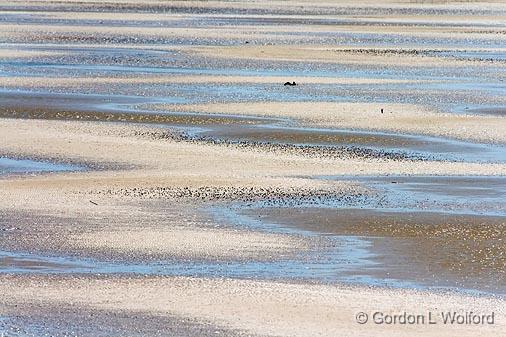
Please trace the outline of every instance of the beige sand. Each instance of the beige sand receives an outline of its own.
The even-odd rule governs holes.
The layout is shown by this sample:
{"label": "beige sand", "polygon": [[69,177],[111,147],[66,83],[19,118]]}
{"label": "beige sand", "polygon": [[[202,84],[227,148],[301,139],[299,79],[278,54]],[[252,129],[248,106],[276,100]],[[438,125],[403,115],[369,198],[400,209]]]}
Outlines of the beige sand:
{"label": "beige sand", "polygon": [[[258,200],[277,197],[298,200],[302,198],[341,198],[345,196],[367,196],[370,192],[354,183],[317,181],[305,178],[294,178],[303,175],[376,174],[506,174],[506,165],[439,162],[410,162],[371,159],[357,160],[310,158],[294,154],[283,154],[260,151],[247,151],[232,147],[178,142],[163,138],[152,138],[161,131],[153,127],[102,123],[2,119],[0,123],[0,131],[4,136],[0,152],[43,158],[58,158],[108,167],[126,167],[120,171],[55,174],[56,175],[0,179],[1,189],[5,192],[0,202],[0,209],[12,212],[20,209],[37,214],[72,217],[88,221],[95,232],[84,232],[71,236],[72,246],[91,251],[110,251],[124,254],[139,253],[158,253],[174,256],[191,256],[232,258],[276,256],[309,245],[296,238],[272,236],[248,231],[231,232],[225,229],[208,230],[199,234],[199,227],[213,225],[200,220],[191,222],[183,221],[186,216],[168,218],[153,209],[147,210],[123,203],[127,200],[165,200],[170,203],[177,202],[178,190],[191,191],[182,199],[190,202],[199,200],[218,201],[243,200],[245,196]],[[123,226],[120,235],[113,226]],[[120,214],[131,218],[122,220]]]}
{"label": "beige sand", "polygon": [[201,228],[197,229],[186,229],[182,228],[162,229],[151,229],[125,230],[108,232],[104,231],[74,236],[69,240],[72,246],[93,250],[118,251],[122,253],[168,255],[181,258],[234,258],[251,259],[279,257],[288,253],[294,254],[307,248],[302,241],[283,235],[268,234],[233,230],[225,230]]}
{"label": "beige sand", "polygon": [[[145,76],[141,78],[137,77],[84,77],[50,78],[46,77],[42,78],[38,77],[14,77],[0,78],[0,86],[8,88],[13,87],[38,88],[93,88],[98,85],[117,84],[202,84],[210,83],[227,84],[282,84],[286,81],[286,77],[276,76],[229,76],[225,75],[221,76],[199,75],[171,75],[169,76]],[[306,84],[334,84],[338,85],[355,84],[419,83],[428,81],[415,81],[398,79],[348,78],[324,77],[317,77],[301,76],[299,82]]]}
{"label": "beige sand", "polygon": [[[104,123],[11,120],[3,119],[0,123],[5,136],[0,151],[19,155],[61,159],[124,168],[118,171],[57,174],[53,175],[4,179],[0,180],[4,194],[0,204],[2,210],[12,212],[20,210],[38,215],[70,217],[87,221],[95,232],[85,232],[70,236],[71,246],[91,251],[114,251],[124,254],[137,253],[176,256],[235,258],[255,257],[264,259],[285,254],[307,246],[305,242],[289,236],[264,234],[245,230],[213,229],[208,227],[223,225],[196,218],[190,213],[162,214],[155,208],[146,209],[124,204],[125,200],[139,201],[139,196],[132,196],[131,191],[141,191],[143,198],[164,200],[169,204],[177,202],[177,194],[181,191],[193,191],[191,196],[182,199],[189,202],[205,198],[210,201],[230,201],[247,196],[260,200],[276,196],[294,198],[315,195],[353,195],[367,192],[364,188],[357,188],[355,184],[314,182],[308,179],[274,177],[286,171],[287,158],[276,158],[275,154],[249,153],[240,150],[194,144],[188,144],[149,137],[161,130],[149,127]],[[317,161],[309,162],[293,156],[291,170],[293,174],[303,167],[309,172],[318,165]],[[246,170],[243,162],[257,161],[259,165]],[[115,232],[115,226],[121,226],[122,232]],[[99,204],[94,206],[89,200]]]}
{"label": "beige sand", "polygon": [[[249,179],[281,177],[285,178],[304,175],[361,174],[425,174],[430,173],[442,175],[463,174],[505,174],[506,166],[501,164],[482,164],[451,162],[411,162],[370,159],[310,158],[289,153],[282,155],[265,151],[245,151],[239,148],[172,141],[163,137],[159,139],[150,137],[160,135],[160,129],[143,126],[133,126],[109,123],[74,122],[2,119],[0,123],[0,130],[5,137],[0,149],[4,152],[37,157],[52,157],[102,163],[124,164],[128,167],[143,167],[143,171],[128,170],[115,178],[126,179],[131,173],[131,181],[135,181],[135,176],[139,178],[138,184],[143,184],[145,180],[166,176],[177,185],[177,176],[185,179],[192,176],[205,182],[221,177],[217,181],[230,181],[228,185],[236,184],[238,179]],[[111,178],[114,173],[88,173],[82,176]],[[256,166],[244,165],[252,162],[256,162]],[[257,180],[257,184],[263,183]]]}
{"label": "beige sand", "polygon": [[[76,309],[82,306],[100,309],[149,313],[159,315],[180,315],[202,321],[209,321],[218,326],[242,330],[249,334],[275,336],[390,336],[499,336],[505,328],[505,300],[402,290],[372,289],[314,285],[217,279],[171,278],[140,278],[126,279],[104,278],[70,278],[33,277],[29,278],[5,277],[0,280],[0,290],[4,295],[3,300],[8,303],[44,303],[56,305],[72,304]],[[425,316],[431,311],[435,317],[443,311],[472,312],[482,314],[490,314],[494,311],[495,325],[444,325],[440,317],[436,318],[438,324],[429,325],[426,317],[426,325],[392,325],[368,323],[361,325],[356,322],[356,315],[362,311],[372,317],[376,311],[388,314],[401,314],[405,312]]]}
{"label": "beige sand", "polygon": [[[10,227],[0,232],[1,248],[126,261],[176,260],[193,262],[208,259],[224,262],[279,260],[305,249],[322,248],[314,241],[293,235],[269,234],[259,230],[237,229],[233,221],[210,216],[204,208],[209,205],[286,199],[295,202],[319,198],[349,202],[357,198],[376,198],[375,193],[356,183],[319,181],[309,178],[316,175],[383,175],[396,174],[469,175],[506,175],[506,165],[307,156],[288,151],[274,151],[267,146],[254,149],[176,140],[168,130],[140,125],[93,122],[10,119],[0,119],[0,154],[76,163],[92,167],[86,172],[0,177],[0,222]],[[145,49],[153,55],[148,66],[168,66],[174,52],[190,59],[196,54],[202,67],[206,56],[212,68],[215,56],[239,65],[239,58],[263,60],[270,66],[279,66],[274,61],[313,61],[328,64],[391,65],[423,67],[427,65],[462,66],[489,65],[480,61],[454,61],[434,56],[414,56],[409,50],[424,53],[432,47],[406,46],[404,50],[385,50],[374,45],[348,46],[321,45],[320,36],[367,34],[374,39],[386,34],[391,38],[451,38],[458,42],[477,37],[497,46],[504,40],[504,4],[497,2],[454,2],[424,4],[407,1],[291,1],[123,1],[103,2],[86,0],[58,2],[38,1],[4,1],[0,34],[6,43],[0,57],[9,61],[45,57],[51,62],[95,62],[85,54],[115,47],[118,55],[128,54],[134,66],[144,66],[145,55],[136,56],[120,48]],[[505,299],[401,290],[286,283],[267,281],[194,278],[123,276],[0,275],[0,315],[25,316],[44,305],[49,315],[57,315],[59,307],[71,307],[73,311],[100,313],[101,309],[134,317],[141,314],[189,319],[241,331],[250,335],[289,336],[478,336],[499,336],[505,329]],[[483,142],[505,143],[504,121],[501,117],[451,116],[421,106],[396,104],[252,103],[158,106],[162,109],[217,113],[290,117],[312,126],[348,127],[436,135]],[[42,89],[89,89],[98,93],[106,86],[114,93],[115,85],[167,84],[238,83],[271,84],[286,81],[280,77],[196,75],[188,76],[152,76],[70,77],[37,78],[32,75],[23,79],[23,70],[19,76],[0,79],[3,88]],[[356,324],[358,311],[424,314],[430,310],[472,311],[485,314],[496,313],[495,326],[445,325],[419,326]],[[303,77],[299,84],[367,84],[400,83],[404,80]],[[354,20],[353,24],[282,24],[282,20],[302,19]],[[172,8],[203,9],[203,14],[149,13]],[[263,10],[269,15],[220,14],[235,9]],[[338,7],[353,12],[358,5],[364,14],[342,16],[329,14]],[[31,48],[54,49],[64,47],[77,49],[57,55]],[[244,24],[215,24],[220,19],[246,19]],[[55,118],[88,118],[74,110]],[[201,42],[237,46],[209,48],[197,45]],[[497,14],[470,15],[483,9],[495,10]],[[272,22],[257,26],[254,21],[271,16]],[[503,52],[504,48],[496,47],[484,50]],[[60,20],[75,20],[71,26]],[[143,38],[158,42],[144,44]],[[20,103],[15,115],[25,108]],[[384,9],[392,16],[377,13]],[[303,6],[308,15],[300,15]],[[461,50],[450,46],[447,51]],[[86,20],[102,20],[98,24]]]}
{"label": "beige sand", "polygon": [[[233,232],[222,228],[199,233],[200,228],[214,225],[203,220],[189,221],[183,220],[189,215],[168,217],[153,209],[133,207],[124,201],[161,200],[171,203],[177,202],[179,194],[186,201],[209,201],[260,200],[271,198],[287,198],[295,200],[307,198],[337,198],[370,195],[368,190],[352,182],[326,182],[299,177],[303,175],[375,174],[440,174],[444,175],[463,174],[506,174],[506,165],[439,162],[419,162],[364,159],[355,160],[310,158],[290,153],[282,154],[263,151],[249,151],[232,147],[179,142],[155,137],[161,131],[153,127],[102,123],[2,119],[0,123],[0,132],[5,136],[0,148],[1,152],[41,158],[57,158],[121,169],[116,171],[56,174],[54,175],[4,179],[0,180],[1,189],[5,192],[0,202],[0,209],[12,212],[18,210],[51,216],[64,216],[88,221],[94,230],[71,235],[71,245],[91,252],[96,250],[127,254],[136,253],[151,254],[158,253],[173,256],[187,256],[233,258],[277,256],[309,244],[296,238],[271,236],[244,230]],[[121,226],[121,233],[114,227]]]}
{"label": "beige sand", "polygon": [[[64,54],[60,52],[45,51],[29,50],[20,50],[3,48],[1,49],[0,50],[0,59],[5,59],[28,58],[39,57],[50,56],[56,56]],[[2,81],[0,81],[0,86],[2,86]]]}

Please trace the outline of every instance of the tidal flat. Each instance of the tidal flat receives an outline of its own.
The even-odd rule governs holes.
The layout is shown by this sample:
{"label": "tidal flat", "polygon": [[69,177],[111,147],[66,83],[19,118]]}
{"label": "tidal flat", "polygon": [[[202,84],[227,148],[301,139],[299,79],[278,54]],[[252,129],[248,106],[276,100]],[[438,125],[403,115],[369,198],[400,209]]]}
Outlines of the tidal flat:
{"label": "tidal flat", "polygon": [[[191,1],[123,0],[37,1],[0,1],[0,327],[1,336],[371,336],[499,336],[506,330],[506,47],[506,5],[500,1],[268,1]],[[494,324],[376,324],[373,313],[425,315],[453,310],[495,316]]]}

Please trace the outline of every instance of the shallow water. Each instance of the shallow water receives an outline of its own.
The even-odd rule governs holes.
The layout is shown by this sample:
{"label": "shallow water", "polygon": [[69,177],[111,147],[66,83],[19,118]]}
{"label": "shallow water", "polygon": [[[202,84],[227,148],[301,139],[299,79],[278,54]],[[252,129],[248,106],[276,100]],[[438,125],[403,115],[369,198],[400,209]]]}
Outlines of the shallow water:
{"label": "shallow water", "polygon": [[[268,35],[229,37],[156,36],[75,32],[67,34],[24,34],[0,37],[2,48],[31,51],[59,51],[60,55],[0,60],[0,76],[4,78],[18,76],[54,77],[145,76],[200,75],[281,76],[299,83],[298,87],[284,88],[281,83],[239,84],[192,83],[182,84],[110,84],[76,88],[43,86],[35,89],[6,86],[0,93],[0,107],[7,111],[6,117],[11,117],[13,107],[28,115],[28,108],[43,115],[36,118],[57,118],[45,111],[70,111],[63,119],[76,117],[74,113],[105,111],[131,116],[127,121],[157,123],[181,129],[193,136],[207,137],[219,141],[258,143],[262,146],[279,145],[297,145],[323,147],[339,146],[391,151],[435,160],[506,163],[506,148],[500,145],[478,144],[433,137],[353,130],[307,128],[290,120],[218,115],[191,114],[149,110],[149,104],[256,102],[360,102],[424,104],[450,113],[477,113],[502,115],[506,101],[504,75],[504,22],[425,22],[424,15],[493,15],[498,13],[488,10],[423,8],[341,7],[280,9],[270,12],[263,9],[186,8],[164,3],[145,7],[146,12],[192,13],[174,20],[132,21],[121,19],[121,9],[116,18],[106,21],[104,27],[150,27],[230,29],[230,25],[273,25]],[[309,216],[300,213],[301,208],[273,210],[274,216],[257,218],[240,208],[214,209],[214,215],[243,228],[329,239],[329,249],[272,262],[246,261],[159,261],[155,263],[132,263],[6,252],[0,252],[0,273],[105,273],[254,278],[299,279],[327,282],[343,282],[416,288],[458,287],[461,291],[472,289],[493,291],[495,269],[490,267],[481,288],[474,281],[444,280],[445,269],[428,278],[427,270],[415,270],[410,274],[397,269],[411,270],[410,261],[401,259],[415,252],[423,254],[431,249],[442,252],[421,237],[408,239],[380,231],[372,233],[366,221],[381,218],[387,230],[395,219],[398,231],[412,235],[419,233],[410,226],[414,217],[428,226],[456,215],[483,216],[482,223],[494,225],[488,217],[506,217],[506,184],[502,178],[448,177],[318,177],[324,179],[345,179],[359,181],[380,192],[381,200],[373,200],[370,210],[322,207],[307,210]],[[439,58],[477,61],[467,66],[427,66],[422,62],[408,66],[373,64],[336,64],[314,61],[302,62],[221,58],[181,53],[178,48],[199,45],[243,45],[246,41],[252,45],[288,44],[337,45],[377,48],[423,49],[420,54]],[[5,8],[15,10],[0,17],[0,23],[16,26],[46,24],[62,27],[75,25],[94,26],[104,23],[97,19],[63,19],[42,13],[45,4],[20,4]],[[72,165],[0,157],[0,174],[72,171],[81,169]],[[328,85],[303,83],[307,76],[330,78],[409,80],[405,83]],[[493,38],[489,34],[469,36],[410,34],[408,30],[418,26],[429,29],[476,28],[486,29],[498,36]],[[58,2],[59,10],[84,10],[89,13],[111,10],[111,5],[98,2],[74,4]],[[349,26],[353,29],[275,31],[281,25]],[[365,228],[345,233],[336,229],[348,219],[354,219]],[[406,27],[407,33],[375,32],[372,25]],[[473,227],[478,234],[501,232],[503,226],[490,229]],[[446,255],[440,253],[438,262],[461,253],[457,247]],[[478,267],[471,263],[466,271],[471,276],[481,275]],[[403,21],[395,15],[420,15]],[[18,13],[16,9],[27,7],[31,14]],[[431,261],[420,259],[433,272]],[[135,12],[135,7],[123,7],[122,11]],[[283,18],[287,14],[298,14],[297,18]],[[103,115],[96,115],[89,120],[102,120]],[[339,18],[326,18],[319,14],[335,15]],[[263,209],[248,209],[255,215]],[[163,114],[165,118],[155,118],[155,113]],[[152,113],[152,119],[139,115]],[[356,16],[369,15],[367,21]],[[263,16],[276,13],[276,18]],[[294,216],[293,223],[285,222]]]}
{"label": "shallow water", "polygon": [[[321,269],[334,271],[334,282],[355,282],[393,287],[404,287],[424,289],[455,289],[466,292],[483,292],[506,295],[504,265],[504,245],[506,222],[506,217],[488,217],[434,213],[427,211],[400,211],[378,208],[325,208],[319,207],[273,208],[255,208],[243,211],[245,216],[290,232],[309,231],[314,235],[321,235],[333,238],[353,238],[367,243],[361,247],[364,258],[353,264],[349,264],[347,269],[335,268],[334,263],[347,263],[347,259],[339,260],[326,259]],[[354,245],[353,241],[341,240],[337,249],[345,252]]]}
{"label": "shallow water", "polygon": [[404,277],[397,278],[385,276],[388,271],[382,264],[377,261],[377,255],[371,251],[372,239],[364,237],[342,235],[333,238],[335,247],[328,251],[317,254],[302,254],[299,258],[273,261],[200,261],[182,262],[175,260],[160,261],[145,263],[139,263],[115,261],[104,261],[93,259],[83,259],[65,256],[48,256],[36,254],[9,252],[4,251],[0,252],[0,273],[33,274],[80,274],[149,275],[232,278],[260,280],[301,281],[329,284],[339,283],[381,286],[396,288],[433,289],[448,290],[470,294],[503,294],[498,290],[468,288],[449,282],[443,282],[436,286],[433,281],[424,283]]}
{"label": "shallow water", "polygon": [[359,177],[320,177],[323,179],[356,181],[362,183],[379,192],[382,196],[382,209],[406,212],[418,211],[431,212],[443,212],[447,214],[462,214],[506,217],[506,177],[498,176],[401,176],[391,175],[383,177],[373,177],[369,176]]}
{"label": "shallow water", "polygon": [[[503,243],[506,238],[506,177],[463,176],[459,177],[429,176],[339,177],[320,177],[321,179],[348,180],[361,183],[378,192],[377,200],[368,204],[348,205],[335,204],[294,207],[266,207],[262,205],[252,205],[229,216],[236,216],[235,221],[244,226],[249,224],[254,229],[313,236],[322,235],[329,237],[354,237],[369,243],[363,246],[366,259],[357,261],[347,272],[337,271],[336,280],[362,282],[396,287],[400,285],[417,288],[441,289],[447,287],[468,291],[482,291],[500,294],[506,293],[505,282],[506,248]],[[359,265],[364,262],[374,262],[374,267],[370,268],[367,263]],[[345,239],[341,248],[349,244]]]}
{"label": "shallow water", "polygon": [[224,140],[232,142],[244,142],[265,144],[296,145],[305,145],[325,147],[351,147],[364,149],[383,150],[390,151],[432,160],[475,162],[506,163],[506,147],[487,144],[480,144],[456,140],[420,135],[398,134],[377,131],[300,127],[293,127],[267,123],[253,126],[238,126],[233,129],[221,126],[211,126],[205,130],[193,131],[192,127],[187,128],[190,134],[206,139]]}
{"label": "shallow water", "polygon": [[[136,122],[136,116],[142,116],[137,121],[156,123],[163,127],[174,126],[199,139],[211,139],[216,141],[243,142],[265,144],[315,146],[323,148],[334,147],[351,147],[357,149],[370,149],[380,151],[384,150],[409,156],[437,160],[476,162],[490,162],[501,163],[506,162],[506,148],[500,145],[480,144],[463,141],[419,135],[399,134],[375,131],[301,127],[296,121],[286,118],[276,118],[222,114],[186,113],[167,111],[156,111],[135,107],[145,102],[156,103],[182,102],[183,99],[176,97],[148,97],[119,95],[67,94],[43,92],[35,93],[27,91],[0,90],[0,96],[3,100],[1,108],[7,111],[3,114],[10,117],[15,110],[23,116],[33,110],[41,118],[107,120],[116,121],[126,120]],[[82,112],[88,113],[85,119]],[[206,129],[201,129],[202,125],[206,125]]]}
{"label": "shallow water", "polygon": [[[195,65],[187,65],[175,66],[178,62],[176,58],[173,65],[133,66],[127,65],[82,63],[86,60],[77,59],[76,64],[20,62],[0,62],[0,72],[20,76],[69,76],[105,76],[132,75],[141,77],[147,75],[234,75],[259,77],[264,76],[282,76],[289,80],[295,80],[301,85],[291,88],[285,88],[280,84],[263,83],[255,84],[215,84],[211,83],[167,84],[143,84],[140,91],[138,85],[123,84],[101,85],[94,87],[49,89],[47,93],[87,94],[91,105],[97,109],[119,108],[125,110],[132,110],[132,105],[149,104],[165,104],[263,101],[268,102],[374,102],[380,104],[387,102],[414,104],[423,104],[449,113],[462,112],[462,107],[474,106],[479,108],[482,104],[504,106],[506,103],[506,84],[500,74],[504,73],[501,67],[493,64],[488,67],[387,67],[343,65],[328,65],[316,64],[308,68],[306,63],[299,67],[298,62],[271,69],[267,66],[273,62],[252,61],[249,67],[243,67],[240,59],[226,65],[216,62],[215,67],[202,67],[198,58]],[[305,76],[371,79],[401,79],[411,81],[406,83],[354,84],[331,85],[327,84],[305,84],[304,80]],[[93,104],[99,94],[103,95],[100,100],[109,100],[103,105]],[[41,88],[36,91],[43,92],[47,90]],[[24,88],[12,88],[20,91]]]}
{"label": "shallow water", "polygon": [[48,172],[52,172],[75,171],[82,170],[82,168],[76,165],[56,163],[54,163],[43,161],[38,161],[27,159],[16,159],[4,157],[0,157],[0,175],[13,174],[24,174],[29,173]]}
{"label": "shallow water", "polygon": [[[116,262],[60,256],[47,256],[35,254],[17,253],[4,251],[0,253],[0,273],[84,273],[117,274],[136,274],[209,277],[224,277],[262,279],[309,280],[320,282],[334,282],[342,277],[349,271],[359,267],[366,268],[374,268],[375,263],[367,259],[369,253],[363,248],[368,245],[367,241],[352,237],[336,238],[336,244],[346,248],[336,250],[331,257],[326,255],[304,254],[297,258],[272,261],[195,261],[187,262],[175,260],[169,260],[143,263],[125,262]],[[368,279],[364,275],[364,280]]]}

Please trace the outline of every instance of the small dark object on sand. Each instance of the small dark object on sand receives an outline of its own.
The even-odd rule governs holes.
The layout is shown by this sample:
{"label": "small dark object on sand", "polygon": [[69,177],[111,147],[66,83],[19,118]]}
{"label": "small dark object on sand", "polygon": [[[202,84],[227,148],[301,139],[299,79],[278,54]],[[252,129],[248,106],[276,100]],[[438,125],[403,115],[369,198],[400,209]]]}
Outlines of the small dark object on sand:
{"label": "small dark object on sand", "polygon": [[297,85],[295,81],[291,82],[292,83],[288,82],[286,82],[285,81],[284,86],[296,86]]}
{"label": "small dark object on sand", "polygon": [[90,200],[89,202],[95,205],[97,205],[99,204],[95,202]]}
{"label": "small dark object on sand", "polygon": [[384,113],[384,111],[382,107],[381,109],[381,113]]}

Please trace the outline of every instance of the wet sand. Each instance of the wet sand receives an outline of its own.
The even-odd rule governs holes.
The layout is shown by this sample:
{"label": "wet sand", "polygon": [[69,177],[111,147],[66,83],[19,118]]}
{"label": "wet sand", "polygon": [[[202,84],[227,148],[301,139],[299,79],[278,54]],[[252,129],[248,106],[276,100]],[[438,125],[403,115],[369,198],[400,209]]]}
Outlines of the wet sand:
{"label": "wet sand", "polygon": [[0,94],[3,100],[0,110],[0,116],[11,118],[122,122],[163,125],[169,131],[159,137],[193,141],[214,142],[247,145],[278,151],[294,151],[303,155],[322,155],[326,150],[327,156],[338,157],[379,157],[388,158],[463,161],[473,161],[482,160],[490,162],[503,162],[506,158],[501,148],[422,136],[369,131],[308,127],[297,127],[296,120],[286,117],[272,117],[255,115],[204,113],[200,112],[156,111],[145,110],[124,112],[123,106],[132,106],[143,99],[132,97],[123,97],[111,104],[111,96],[63,94],[37,94],[26,92],[5,91]]}
{"label": "wet sand", "polygon": [[[2,188],[7,193],[2,200],[4,229],[16,224],[17,229],[2,232],[2,248],[18,251],[37,251],[42,255],[69,255],[108,261],[167,261],[180,259],[190,264],[207,259],[223,261],[254,261],[291,259],[303,250],[326,252],[329,248],[326,238],[310,237],[294,233],[270,234],[268,229],[237,228],[233,217],[230,223],[196,214],[194,208],[220,203],[238,202],[248,205],[314,205],[329,204],[360,205],[377,202],[377,193],[352,181],[332,181],[287,177],[301,174],[314,175],[354,174],[357,165],[367,168],[366,173],[373,174],[382,169],[388,175],[397,164],[397,172],[416,169],[421,173],[435,172],[436,165],[447,174],[470,172],[473,163],[462,163],[386,161],[382,163],[369,159],[354,161],[337,159],[325,160],[290,155],[280,156],[213,145],[195,144],[176,141],[156,136],[159,129],[152,126],[70,121],[17,120],[3,120],[2,128],[8,136],[2,150],[39,156],[61,156],[101,166],[105,163],[118,171],[73,173],[1,180]],[[486,220],[487,227],[476,227],[471,231],[457,231],[460,220],[440,226],[436,224],[425,230],[429,218],[417,214],[414,221],[423,225],[413,226],[403,218],[397,220],[391,228],[418,240],[391,243],[399,257],[410,261],[411,253],[435,248],[425,237],[447,231],[460,235],[443,236],[442,244],[452,243],[448,248],[421,260],[419,264],[450,260],[441,270],[452,275],[481,275],[475,283],[441,283],[442,286],[456,285],[462,289],[470,288],[502,292],[496,286],[501,266],[494,265],[501,251],[500,244],[490,251],[489,240],[502,240],[499,230],[504,224]],[[425,279],[424,268],[411,268],[398,273],[392,271],[392,277],[432,286],[440,285],[441,277]],[[495,174],[502,165],[474,164],[475,170],[483,174]],[[320,209],[303,222],[326,223],[328,214]],[[483,247],[478,250],[465,244],[469,235],[483,236],[483,241],[472,241]],[[292,225],[299,221],[292,217],[300,208],[284,208],[289,212],[281,217]],[[388,238],[392,235],[380,225],[370,235]],[[464,256],[462,269],[451,257],[457,253]],[[370,248],[375,255],[386,248],[379,243]],[[342,232],[337,235],[367,235],[363,232]],[[492,264],[474,264],[476,257]],[[257,166],[244,166],[243,162],[257,161]],[[358,213],[351,213],[344,217],[352,221]],[[381,279],[387,275],[375,271],[374,276]],[[358,222],[367,227],[366,215]],[[286,332],[285,324],[274,331]],[[354,297],[363,292],[362,288],[357,288]],[[206,298],[206,293],[195,292],[201,298]],[[338,288],[334,296],[341,296],[342,290]],[[385,258],[384,264],[391,267],[391,261]],[[184,245],[174,239],[182,236]],[[247,331],[257,330],[248,324]],[[306,328],[299,325],[301,335]],[[368,273],[365,267],[360,273]],[[64,295],[60,299],[72,298]],[[190,166],[197,161],[200,165]]]}
{"label": "wet sand", "polygon": [[[486,116],[449,114],[432,111],[420,106],[396,104],[346,103],[313,102],[295,103],[290,102],[276,103],[250,103],[209,104],[205,105],[162,105],[162,108],[175,110],[208,113],[222,113],[248,115],[259,115],[268,117],[289,118],[297,119],[314,126],[339,128],[362,129],[407,133],[422,134],[433,136],[447,137],[489,143],[498,143],[503,144],[506,140],[502,131],[504,127],[505,119],[499,116]],[[380,113],[383,107],[384,113]]]}
{"label": "wet sand", "polygon": [[483,108],[479,109],[468,109],[468,112],[471,113],[481,114],[488,115],[492,115],[505,116],[506,114],[506,108]]}
{"label": "wet sand", "polygon": [[465,215],[424,212],[394,212],[386,210],[366,209],[278,208],[247,211],[252,216],[260,216],[266,222],[313,231],[327,235],[355,236],[368,239],[372,246],[372,252],[377,255],[372,259],[379,264],[372,267],[354,271],[350,275],[369,275],[375,278],[410,281],[421,286],[450,287],[499,293],[506,293],[504,286],[506,280],[505,269],[506,264],[504,246],[506,222],[504,217]]}
{"label": "wet sand", "polygon": [[0,175],[22,173],[22,174],[38,172],[51,172],[74,171],[78,171],[84,168],[78,166],[53,163],[49,162],[44,162],[24,159],[20,159],[8,158],[0,157]]}
{"label": "wet sand", "polygon": [[[240,280],[135,277],[131,278],[75,277],[55,277],[21,278],[13,276],[1,279],[0,290],[9,295],[3,300],[8,304],[23,302],[23,306],[33,307],[32,302],[48,307],[58,304],[65,306],[71,303],[76,308],[82,307],[100,312],[116,311],[161,317],[193,317],[198,325],[212,320],[218,330],[234,330],[254,335],[275,335],[279,330],[290,336],[353,334],[358,333],[364,335],[380,333],[399,336],[407,334],[416,336],[436,333],[440,335],[452,335],[456,332],[464,336],[474,336],[476,328],[461,325],[449,327],[443,324],[419,326],[401,325],[395,327],[369,324],[359,325],[355,320],[356,311],[370,313],[383,310],[386,314],[404,310],[422,314],[427,311],[439,312],[467,306],[471,300],[475,311],[485,313],[494,311],[497,316],[505,314],[502,302],[489,298],[477,298],[447,294],[437,294],[407,290],[402,292],[385,289],[367,289],[333,286],[289,284]],[[486,325],[480,328],[480,333],[496,335],[503,329],[503,323],[498,322],[494,325]],[[98,318],[91,318],[92,323]]]}
{"label": "wet sand", "polygon": [[[294,2],[94,1],[0,2],[0,157],[78,166],[80,171],[34,172],[27,169],[0,177],[0,334],[24,336],[61,335],[288,336],[385,335],[498,336],[504,329],[504,232],[505,120],[501,113],[475,110],[505,106],[504,85],[504,4],[489,2],[418,4],[408,2],[340,1]],[[358,312],[419,313],[443,310],[496,315],[494,325],[385,325],[356,322]],[[285,81],[297,81],[297,86],[284,86]]]}

